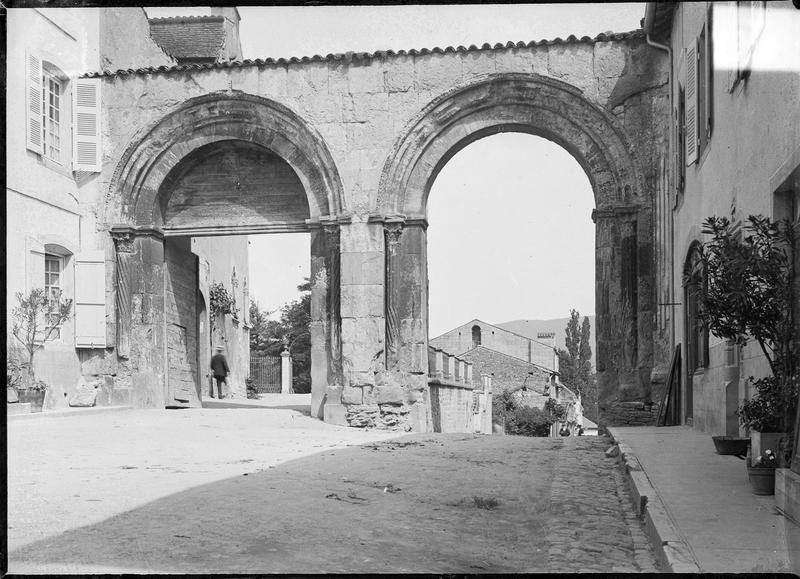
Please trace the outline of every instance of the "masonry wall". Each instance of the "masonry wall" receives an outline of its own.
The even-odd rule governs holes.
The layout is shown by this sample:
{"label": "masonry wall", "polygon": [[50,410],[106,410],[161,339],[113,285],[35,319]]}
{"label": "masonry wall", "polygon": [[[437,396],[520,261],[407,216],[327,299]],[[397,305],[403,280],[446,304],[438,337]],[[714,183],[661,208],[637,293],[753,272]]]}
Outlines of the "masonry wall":
{"label": "masonry wall", "polygon": [[[664,103],[657,91],[666,81],[666,70],[641,36],[623,41],[558,41],[523,47],[504,47],[394,55],[356,56],[223,68],[142,73],[104,77],[103,89],[104,125],[104,166],[97,189],[108,195],[107,204],[100,194],[93,200],[105,210],[93,234],[102,237],[106,228],[123,214],[109,186],[123,152],[149,128],[189,98],[216,92],[228,94],[248,93],[274,100],[297,114],[320,138],[331,155],[343,187],[342,212],[350,222],[341,224],[341,251],[342,353],[345,377],[362,392],[341,388],[341,401],[349,406],[368,406],[364,412],[384,412],[384,408],[409,405],[412,395],[424,401],[424,368],[404,368],[400,373],[401,389],[391,386],[392,380],[377,382],[385,361],[384,247],[384,223],[369,220],[375,208],[381,173],[398,138],[428,103],[451,90],[503,73],[535,73],[572,84],[590,102],[612,111],[621,126],[635,133],[635,142],[652,142],[636,149],[645,169],[662,143],[655,121]],[[647,268],[643,266],[632,290],[642,305],[635,320],[642,338],[636,344],[638,365],[629,379],[628,397],[648,397],[652,356],[651,291]],[[418,300],[423,290],[407,299],[407,345],[424,353],[426,341],[426,306]],[[633,253],[646,265],[650,249],[644,233],[639,247],[634,233]],[[418,253],[400,251],[407,263],[424,256],[424,234],[417,234]],[[645,210],[638,225],[646,232],[651,223]],[[612,252],[614,238],[599,240]],[[644,169],[646,183],[652,183],[651,170]],[[420,289],[426,287],[424,275],[418,280]],[[412,421],[418,425],[426,423],[421,417]]]}
{"label": "masonry wall", "polygon": [[[713,19],[716,64],[713,75],[713,130],[707,146],[700,152],[699,161],[686,168],[685,192],[672,195],[674,225],[672,302],[682,302],[682,271],[691,243],[703,239],[700,229],[703,220],[711,215],[733,217],[743,220],[750,214],[774,215],[773,193],[800,163],[800,76],[796,70],[784,69],[781,63],[796,62],[800,47],[800,28],[794,7],[788,2],[767,3],[765,25],[754,50],[750,76],[729,91],[728,74],[736,51],[730,44],[735,37],[735,23],[724,4],[715,7]],[[691,417],[696,428],[711,434],[729,434],[738,430],[735,416],[730,415],[734,390],[738,402],[751,395],[746,379],[770,374],[766,361],[755,343],[731,353],[727,344],[712,335],[710,339],[710,364],[692,377],[694,408],[683,408],[682,417]],[[675,14],[672,31],[673,65],[676,71],[682,70],[682,49],[699,34],[707,16],[708,3],[680,3]],[[672,310],[675,328],[674,343],[685,343],[684,310],[680,304]],[[685,402],[686,364],[684,354],[683,377]],[[677,103],[677,84],[672,90]],[[792,10],[794,19],[785,16]]]}
{"label": "masonry wall", "polygon": [[[488,375],[492,376],[493,392],[498,394],[503,391],[521,388],[524,383],[531,393],[543,393],[550,378],[550,373],[524,361],[484,347],[478,347],[462,354],[461,357],[468,361],[473,363],[473,376]],[[540,407],[545,402],[543,397]]]}
{"label": "masonry wall", "polygon": [[[150,33],[150,26],[144,8],[138,7],[129,8],[103,9],[97,10],[99,17],[99,47],[100,67],[104,70],[122,70],[140,67],[147,63],[151,66],[169,66],[175,64],[174,60],[162,51],[160,47],[152,40]],[[83,70],[92,70],[89,66]]]}

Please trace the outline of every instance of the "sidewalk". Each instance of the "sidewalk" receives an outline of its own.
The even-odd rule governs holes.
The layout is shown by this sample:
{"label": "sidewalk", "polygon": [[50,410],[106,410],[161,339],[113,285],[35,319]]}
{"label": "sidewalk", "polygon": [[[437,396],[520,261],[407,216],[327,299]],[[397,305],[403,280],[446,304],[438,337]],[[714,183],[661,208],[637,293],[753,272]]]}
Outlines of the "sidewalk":
{"label": "sidewalk", "polygon": [[658,555],[667,567],[676,572],[736,573],[751,572],[797,572],[800,568],[800,528],[778,513],[775,507],[774,496],[757,496],[751,493],[743,459],[716,454],[711,436],[685,427],[609,427],[608,431],[620,447],[619,459],[625,466],[637,510],[643,511],[648,534]]}

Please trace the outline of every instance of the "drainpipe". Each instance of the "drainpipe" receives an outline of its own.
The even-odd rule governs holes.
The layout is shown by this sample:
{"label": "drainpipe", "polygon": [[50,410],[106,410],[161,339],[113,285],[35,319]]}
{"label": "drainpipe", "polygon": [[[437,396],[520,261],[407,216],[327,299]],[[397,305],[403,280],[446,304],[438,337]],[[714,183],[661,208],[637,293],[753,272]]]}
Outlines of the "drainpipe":
{"label": "drainpipe", "polygon": [[[655,14],[655,3],[648,3],[646,9],[644,28],[646,34],[645,38],[648,45],[667,53],[669,61],[669,79],[668,83],[669,91],[669,129],[668,133],[670,160],[669,166],[670,180],[674,185],[676,177],[673,173],[675,143],[673,142],[674,132],[672,125],[674,110],[673,98],[674,88],[674,70],[672,52],[670,46],[653,41],[650,36],[653,26],[653,21]],[[676,342],[675,329],[674,261],[674,225],[672,217],[673,207],[668,203],[665,211],[669,216],[669,242],[668,246],[669,256],[669,285],[670,331],[673,348]]]}

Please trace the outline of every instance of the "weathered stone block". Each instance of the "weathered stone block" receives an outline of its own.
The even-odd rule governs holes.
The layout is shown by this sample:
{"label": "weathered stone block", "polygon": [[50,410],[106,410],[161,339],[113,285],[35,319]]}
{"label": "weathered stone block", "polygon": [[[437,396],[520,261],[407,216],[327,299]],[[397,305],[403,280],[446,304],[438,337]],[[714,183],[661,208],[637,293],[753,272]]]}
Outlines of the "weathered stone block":
{"label": "weathered stone block", "polygon": [[409,55],[399,57],[395,57],[392,61],[392,66],[388,67],[386,72],[385,83],[386,88],[390,93],[405,92],[413,89],[414,81],[414,57]]}
{"label": "weathered stone block", "polygon": [[346,145],[347,141],[346,130],[342,123],[338,122],[328,123],[319,122],[316,126],[330,151],[335,154],[346,151]]}
{"label": "weathered stone block", "polygon": [[498,73],[515,72],[544,74],[547,70],[547,52],[546,47],[511,49],[495,53],[495,71]]}
{"label": "weathered stone block", "polygon": [[399,367],[408,372],[422,373],[427,374],[428,368],[428,364],[427,349],[423,343],[402,343],[398,350],[398,355]]}
{"label": "weathered stone block", "polygon": [[342,113],[343,121],[348,123],[353,122],[366,122],[385,115],[389,110],[389,93],[381,92],[379,93],[373,93],[353,95],[347,95],[342,98]]}
{"label": "weathered stone block", "polygon": [[461,68],[452,65],[452,55],[431,54],[420,56],[415,57],[414,69],[415,73],[415,90],[429,91],[440,93],[460,84],[462,77]]}
{"label": "weathered stone block", "polygon": [[[367,403],[366,397],[376,382],[376,376],[374,370],[371,369],[366,371],[349,371],[348,376],[349,384],[360,387],[364,390],[365,399],[365,403]],[[382,358],[378,361],[378,365],[382,365]]]}
{"label": "weathered stone block", "polygon": [[384,237],[382,224],[372,224],[360,222],[355,222],[341,227],[341,250],[343,253],[348,252],[379,252],[382,256],[384,247]]}
{"label": "weathered stone block", "polygon": [[346,318],[383,317],[384,313],[384,289],[382,285],[344,285],[341,289],[341,316]]}
{"label": "weathered stone block", "polygon": [[617,77],[621,75],[626,65],[626,54],[628,50],[624,44],[617,42],[599,42],[594,44],[594,60],[595,76],[600,77]]}
{"label": "weathered stone block", "polygon": [[271,67],[259,69],[258,94],[268,97],[275,98],[284,97],[287,93],[287,72],[286,68],[280,67]]}
{"label": "weathered stone block", "polygon": [[404,92],[389,92],[389,107],[390,115],[393,125],[393,129],[394,133],[399,135],[402,129],[419,110],[418,103],[418,94],[414,91],[410,91]]}
{"label": "weathered stone block", "polygon": [[425,320],[417,318],[405,318],[400,320],[400,341],[409,343],[414,342],[423,343],[427,341],[427,327]]}
{"label": "weathered stone block", "polygon": [[350,93],[377,93],[385,91],[385,74],[383,63],[378,60],[353,60],[349,65],[347,69],[347,85]]}
{"label": "weathered stone block", "polygon": [[325,403],[323,413],[323,418],[326,423],[342,426],[348,426],[347,415],[347,407],[341,404],[331,404]]}
{"label": "weathered stone block", "polygon": [[406,396],[402,384],[398,383],[394,378],[390,380],[385,380],[375,386],[372,392],[372,398],[376,404],[402,404],[405,400]]}
{"label": "weathered stone block", "polygon": [[343,119],[343,107],[340,95],[330,95],[326,93],[321,93],[313,92],[304,96],[302,100],[308,118],[316,123],[341,123]]}
{"label": "weathered stone block", "polygon": [[381,355],[384,348],[385,327],[383,318],[342,318],[342,355],[353,371],[369,371],[374,360]]}
{"label": "weathered stone block", "polygon": [[[395,137],[391,128],[391,120],[388,112],[377,112],[376,116],[365,122],[360,122],[346,123],[347,141],[348,148],[352,150],[370,150],[378,147],[385,148],[390,146]],[[363,179],[362,184],[372,182],[368,177]]]}
{"label": "weathered stone block", "polygon": [[462,76],[465,81],[473,80],[477,78],[486,76],[495,72],[495,53],[492,51],[479,51],[475,52],[461,53]]}
{"label": "weathered stone block", "polygon": [[374,252],[348,252],[341,254],[341,281],[342,285],[383,285],[384,281],[385,268],[384,257],[382,253]]}
{"label": "weathered stone block", "polygon": [[363,391],[361,387],[346,386],[342,389],[341,396],[341,400],[342,404],[349,405],[359,405],[363,403]]}
{"label": "weathered stone block", "polygon": [[596,83],[594,73],[594,63],[593,52],[578,44],[550,45],[548,55],[548,70],[551,75],[567,82],[582,90],[590,98],[596,96]]}

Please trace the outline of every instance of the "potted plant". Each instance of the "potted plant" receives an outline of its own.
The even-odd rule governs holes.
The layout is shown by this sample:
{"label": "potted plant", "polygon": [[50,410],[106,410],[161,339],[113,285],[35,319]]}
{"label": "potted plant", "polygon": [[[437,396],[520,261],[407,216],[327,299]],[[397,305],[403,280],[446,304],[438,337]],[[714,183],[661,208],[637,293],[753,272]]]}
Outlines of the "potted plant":
{"label": "potted plant", "polygon": [[56,338],[63,323],[71,317],[72,300],[62,299],[60,290],[48,296],[43,288],[35,288],[26,295],[20,292],[16,294],[17,306],[12,309],[12,334],[24,348],[27,360],[21,361],[9,358],[7,362],[7,379],[17,392],[20,403],[30,402],[34,411],[41,411],[47,385],[35,376],[34,357],[39,350],[43,349],[46,343]]}
{"label": "potted plant", "polygon": [[[700,265],[705,269],[705,287],[692,286],[697,293],[700,317],[713,334],[743,347],[752,339],[758,344],[773,375],[751,380],[754,394],[739,406],[738,413],[741,424],[750,431],[752,455],[763,456],[766,448],[779,449],[776,439],[782,439],[780,459],[790,460],[792,437],[787,435],[793,430],[797,410],[798,378],[798,352],[793,314],[792,294],[795,242],[797,224],[785,220],[774,222],[767,217],[750,215],[744,224],[734,224],[726,218],[710,217],[703,222],[703,233],[712,237],[702,245]],[[776,433],[771,442],[764,440],[764,433]]]}
{"label": "potted plant", "polygon": [[753,494],[760,495],[773,495],[775,487],[775,475],[776,469],[780,466],[778,456],[770,449],[766,449],[763,455],[758,456],[752,460],[748,457],[747,462],[748,481],[749,480]]}

